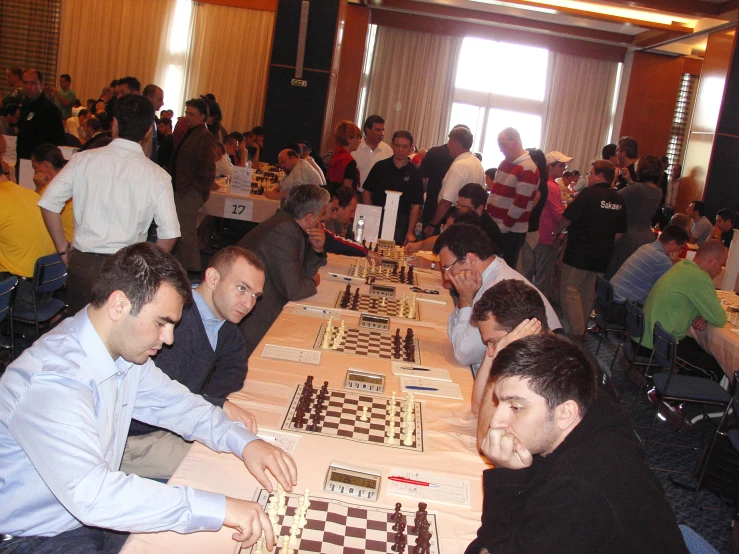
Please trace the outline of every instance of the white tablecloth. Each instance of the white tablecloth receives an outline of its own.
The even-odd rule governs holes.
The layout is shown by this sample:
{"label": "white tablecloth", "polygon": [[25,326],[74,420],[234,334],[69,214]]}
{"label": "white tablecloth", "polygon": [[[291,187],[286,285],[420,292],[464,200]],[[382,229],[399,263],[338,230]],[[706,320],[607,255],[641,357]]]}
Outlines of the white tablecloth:
{"label": "white tablecloth", "polygon": [[[222,192],[212,191],[208,200],[202,207],[200,211],[201,216],[208,215],[233,219],[239,219],[251,221],[258,223],[264,221],[273,215],[279,209],[280,205],[279,200],[273,200],[260,196],[255,196],[230,192],[226,193]],[[238,200],[240,204],[251,205],[251,215],[248,219],[229,212],[225,212],[226,205],[228,200]]]}

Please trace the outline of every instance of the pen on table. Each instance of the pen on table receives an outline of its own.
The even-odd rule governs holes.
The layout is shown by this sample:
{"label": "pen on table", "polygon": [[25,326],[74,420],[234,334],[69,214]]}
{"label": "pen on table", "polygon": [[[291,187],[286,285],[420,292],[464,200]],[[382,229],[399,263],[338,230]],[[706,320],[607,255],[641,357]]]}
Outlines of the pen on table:
{"label": "pen on table", "polygon": [[438,485],[427,482],[415,480],[407,478],[400,476],[389,476],[388,479],[392,481],[408,484],[433,488],[439,488]]}
{"label": "pen on table", "polygon": [[439,391],[439,388],[427,387],[410,385],[408,386],[403,387],[408,390],[431,391]]}
{"label": "pen on table", "polygon": [[412,367],[414,366],[401,366],[400,369],[407,370],[418,371],[422,371],[429,372],[430,370],[431,369]]}

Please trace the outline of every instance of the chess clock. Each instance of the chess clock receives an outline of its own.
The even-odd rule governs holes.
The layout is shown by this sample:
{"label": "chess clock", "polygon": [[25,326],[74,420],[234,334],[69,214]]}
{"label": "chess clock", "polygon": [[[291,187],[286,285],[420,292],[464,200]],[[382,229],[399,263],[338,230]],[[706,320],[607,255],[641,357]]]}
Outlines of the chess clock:
{"label": "chess clock", "polygon": [[336,461],[332,461],[329,466],[324,487],[325,492],[344,495],[366,500],[377,501],[379,494],[381,478],[381,472],[376,470],[347,465]]}
{"label": "chess clock", "polygon": [[396,289],[394,286],[373,284],[370,287],[369,295],[373,297],[386,297],[390,298],[395,297],[396,293]]}
{"label": "chess clock", "polygon": [[390,318],[366,313],[360,313],[359,326],[365,328],[383,330],[387,331],[390,327]]}
{"label": "chess clock", "polygon": [[362,391],[382,393],[384,389],[385,376],[381,374],[374,374],[351,368],[347,372],[345,383],[345,388],[358,390]]}
{"label": "chess clock", "polygon": [[376,244],[378,248],[387,248],[391,249],[395,248],[395,241],[393,240],[378,239]]}

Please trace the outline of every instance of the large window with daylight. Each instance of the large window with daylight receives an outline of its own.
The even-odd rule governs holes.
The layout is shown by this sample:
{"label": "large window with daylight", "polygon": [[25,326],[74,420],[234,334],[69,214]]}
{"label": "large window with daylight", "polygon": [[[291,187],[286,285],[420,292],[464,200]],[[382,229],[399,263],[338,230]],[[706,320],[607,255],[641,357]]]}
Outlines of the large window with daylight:
{"label": "large window with daylight", "polygon": [[466,36],[463,42],[457,69],[453,102],[449,127],[456,124],[466,124],[474,135],[473,151],[483,153],[483,167],[497,167],[503,158],[497,146],[497,134],[506,127],[514,127],[520,132],[524,147],[539,147],[542,133],[542,116],[548,83],[547,77],[549,54],[546,49],[517,45]]}

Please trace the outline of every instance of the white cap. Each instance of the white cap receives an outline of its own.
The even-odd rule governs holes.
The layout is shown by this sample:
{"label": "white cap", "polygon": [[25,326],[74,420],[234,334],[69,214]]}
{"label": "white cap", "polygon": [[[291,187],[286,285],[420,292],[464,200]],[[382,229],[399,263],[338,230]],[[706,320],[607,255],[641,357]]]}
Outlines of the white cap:
{"label": "white cap", "polygon": [[561,162],[566,163],[570,162],[573,158],[566,155],[557,151],[553,151],[545,155],[547,165],[557,162]]}

